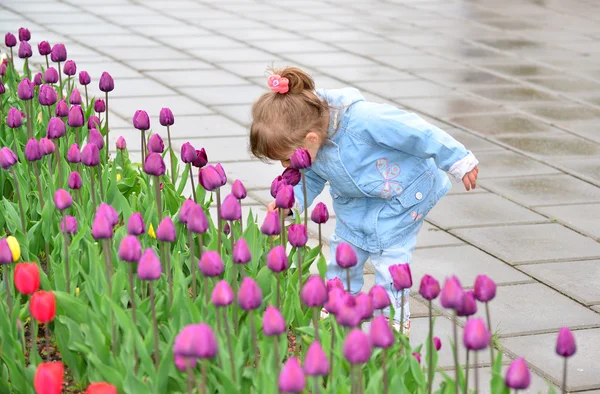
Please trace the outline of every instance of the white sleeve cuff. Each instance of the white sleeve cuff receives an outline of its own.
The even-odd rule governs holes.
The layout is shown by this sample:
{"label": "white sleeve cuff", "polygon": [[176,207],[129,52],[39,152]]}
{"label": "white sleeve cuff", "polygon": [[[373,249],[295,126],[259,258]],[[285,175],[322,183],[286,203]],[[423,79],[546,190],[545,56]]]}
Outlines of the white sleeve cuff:
{"label": "white sleeve cuff", "polygon": [[475,157],[472,152],[469,152],[467,156],[453,164],[448,171],[453,178],[457,183],[462,181],[462,179],[465,175],[476,167],[479,163]]}

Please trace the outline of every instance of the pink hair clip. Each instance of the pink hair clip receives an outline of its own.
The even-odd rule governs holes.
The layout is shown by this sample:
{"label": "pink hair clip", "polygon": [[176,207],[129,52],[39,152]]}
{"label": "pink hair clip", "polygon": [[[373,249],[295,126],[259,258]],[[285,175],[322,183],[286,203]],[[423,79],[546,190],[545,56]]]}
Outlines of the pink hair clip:
{"label": "pink hair clip", "polygon": [[283,78],[279,75],[275,74],[268,77],[268,84],[271,90],[278,93],[283,94],[287,93],[289,90],[289,81],[287,78]]}

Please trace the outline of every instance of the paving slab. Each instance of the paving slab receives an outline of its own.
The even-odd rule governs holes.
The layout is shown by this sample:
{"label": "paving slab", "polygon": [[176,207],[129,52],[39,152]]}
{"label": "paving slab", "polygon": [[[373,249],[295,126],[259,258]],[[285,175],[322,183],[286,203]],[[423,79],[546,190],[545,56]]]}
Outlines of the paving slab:
{"label": "paving slab", "polygon": [[103,51],[106,55],[123,60],[168,60],[173,61],[190,59],[190,56],[174,49],[171,49],[163,46],[158,50],[146,47],[135,47],[113,48]]}
{"label": "paving slab", "polygon": [[398,99],[399,104],[415,109],[419,111],[445,118],[453,117],[460,114],[468,114],[494,112],[502,111],[501,106],[496,103],[479,98],[470,97],[463,95],[451,95],[443,97]]}
{"label": "paving slab", "polygon": [[[172,139],[183,139],[207,137],[220,137],[243,136],[248,136],[249,130],[235,122],[221,115],[208,115],[196,116],[180,115],[182,116],[175,115],[175,123],[171,128]],[[159,124],[159,117],[151,117],[151,124]]]}
{"label": "paving slab", "polygon": [[166,73],[161,71],[157,72],[146,72],[147,75],[166,85],[177,87],[196,87],[213,86],[236,85],[242,85],[247,83],[245,80],[228,72],[216,69],[212,69],[208,70],[183,70],[175,72]]}
{"label": "paving slab", "polygon": [[500,77],[488,72],[471,69],[465,69],[467,70],[445,71],[430,71],[416,72],[419,76],[429,80],[450,86],[464,87],[469,86],[507,85],[511,85],[515,83],[508,79]]}
{"label": "paving slab", "polygon": [[463,127],[480,133],[485,135],[496,136],[506,134],[514,134],[547,133],[557,130],[549,125],[533,118],[524,115],[513,113],[501,113],[499,114],[485,114],[465,116],[458,116],[450,118],[450,121]]}
{"label": "paving slab", "polygon": [[[280,165],[269,165],[255,159],[250,161],[231,163],[229,163],[225,169],[230,179],[240,179],[248,190],[265,189],[265,187],[270,187],[272,180],[282,172]],[[256,175],[260,173],[260,177]]]}
{"label": "paving slab", "polygon": [[451,89],[434,83],[422,80],[408,80],[404,81],[393,81],[381,82],[377,81],[373,82],[357,82],[356,84],[361,88],[382,96],[394,99],[423,97],[422,98],[441,96],[446,96],[452,93]]}
{"label": "paving slab", "polygon": [[549,133],[544,136],[520,136],[498,137],[498,140],[519,150],[530,154],[537,157],[547,158],[564,157],[594,157],[600,155],[600,144],[575,136],[564,133]]}
{"label": "paving slab", "polygon": [[279,60],[281,59],[277,56],[264,51],[251,48],[243,48],[235,50],[225,49],[195,49],[188,51],[193,55],[200,60],[216,63],[223,62],[233,62],[260,61],[269,62]]}
{"label": "paving slab", "polygon": [[597,225],[600,221],[600,204],[578,204],[576,205],[566,205],[538,208],[536,210],[546,215],[552,220],[556,220],[576,230],[600,241],[600,226]]}
{"label": "paving slab", "polygon": [[600,111],[583,105],[571,104],[568,102],[565,103],[557,104],[543,104],[545,105],[538,104],[525,106],[521,106],[521,109],[534,115],[541,117],[557,124],[561,125],[569,121],[598,119],[600,116]]}
{"label": "paving slab", "polygon": [[521,264],[527,262],[547,262],[561,260],[591,259],[600,257],[600,243],[557,224],[517,225],[460,229],[451,231],[472,244],[513,265]]}
{"label": "paving slab", "polygon": [[247,103],[247,104],[221,105],[213,106],[213,109],[218,112],[247,127],[251,126],[251,104]]}
{"label": "paving slab", "polygon": [[[228,163],[244,161],[248,161],[252,159],[248,146],[248,137],[242,137],[212,138],[195,137],[186,139],[195,147],[204,147],[208,155],[210,155],[210,161],[215,162]],[[225,145],[228,149],[223,149]]]}
{"label": "paving slab", "polygon": [[350,83],[361,81],[383,81],[406,80],[414,79],[414,76],[404,72],[385,66],[379,65],[375,65],[367,67],[350,67],[346,65],[332,65],[327,71],[328,74]]}
{"label": "paving slab", "polygon": [[472,149],[480,163],[479,165],[480,171],[477,178],[484,180],[489,178],[512,177],[539,175],[552,175],[561,173],[559,170],[534,160],[524,155],[505,150],[501,151],[486,151],[480,152],[475,149]]}
{"label": "paving slab", "polygon": [[[597,363],[594,362],[600,349],[598,338],[600,337],[600,329],[594,329],[578,330],[573,332],[577,345],[577,351],[567,362],[568,369],[567,390],[572,391],[600,388],[600,376]],[[531,364],[549,374],[554,382],[558,383],[562,382],[563,359],[555,354],[556,333],[543,334],[501,339],[501,343],[509,350],[523,356]],[[555,319],[556,313],[551,313]]]}
{"label": "paving slab", "polygon": [[136,110],[143,109],[147,111],[150,116],[157,116],[163,107],[167,107],[171,109],[175,117],[179,115],[201,115],[214,113],[210,109],[186,97],[174,95],[172,96],[133,98],[117,98],[111,99],[109,95],[109,111],[114,111],[124,118],[128,119],[132,118]]}
{"label": "paving slab", "polygon": [[438,226],[445,229],[464,227],[525,223],[548,222],[546,218],[495,194],[489,193],[474,193],[476,194],[456,195],[450,195],[441,199],[435,207],[431,210],[427,216],[429,221]]}
{"label": "paving slab", "polygon": [[425,221],[418,235],[416,249],[425,248],[446,246],[461,245],[465,243],[454,236],[439,228]]}
{"label": "paving slab", "polygon": [[[482,138],[464,130],[450,125],[441,128],[464,145],[467,149],[472,151],[479,158],[480,153],[486,151],[495,151],[504,150],[504,148],[499,145],[495,144],[491,141],[486,140]],[[480,173],[480,177],[484,174]]]}
{"label": "paving slab", "polygon": [[600,157],[595,157],[591,158],[560,159],[556,160],[556,166],[576,176],[589,180],[597,185],[600,185]]}
{"label": "paving slab", "polygon": [[184,93],[208,105],[242,104],[250,104],[257,100],[263,93],[267,92],[266,88],[264,88],[254,85],[247,84],[247,85],[213,87],[191,88],[181,88],[180,90]]}
{"label": "paving slab", "polygon": [[[116,98],[129,97],[133,98],[142,97],[146,97],[167,96],[176,94],[176,92],[163,84],[146,78],[133,78],[131,79],[122,79],[118,80],[113,91],[109,93],[109,101],[112,97]],[[98,84],[90,84],[88,87],[88,92],[93,95],[100,97],[104,95],[99,89]]]}
{"label": "paving slab", "polygon": [[213,66],[205,62],[193,59],[181,60],[175,62],[168,60],[132,60],[125,62],[131,67],[139,71],[153,71],[170,72],[182,70],[198,70],[213,69]]}

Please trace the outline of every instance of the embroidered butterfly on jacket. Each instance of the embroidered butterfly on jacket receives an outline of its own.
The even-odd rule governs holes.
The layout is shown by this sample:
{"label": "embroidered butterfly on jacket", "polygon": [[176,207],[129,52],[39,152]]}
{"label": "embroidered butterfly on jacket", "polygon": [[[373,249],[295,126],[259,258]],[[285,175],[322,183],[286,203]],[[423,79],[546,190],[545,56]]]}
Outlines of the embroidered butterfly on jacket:
{"label": "embroidered butterfly on jacket", "polygon": [[398,177],[400,173],[400,167],[396,164],[389,164],[387,159],[383,158],[377,160],[376,166],[378,171],[383,178],[385,182],[382,190],[380,193],[380,197],[384,199],[388,199],[395,195],[399,195],[403,192],[403,188],[398,181],[393,180]]}
{"label": "embroidered butterfly on jacket", "polygon": [[417,212],[413,211],[410,214],[413,219],[415,222],[420,220],[423,216],[423,214],[418,214]]}

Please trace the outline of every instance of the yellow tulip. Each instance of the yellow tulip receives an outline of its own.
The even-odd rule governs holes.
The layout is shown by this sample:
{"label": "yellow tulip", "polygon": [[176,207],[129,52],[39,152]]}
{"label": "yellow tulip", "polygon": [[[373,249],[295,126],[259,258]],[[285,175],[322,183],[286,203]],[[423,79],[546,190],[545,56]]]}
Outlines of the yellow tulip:
{"label": "yellow tulip", "polygon": [[148,235],[152,238],[156,239],[156,234],[155,232],[152,224],[149,225]]}
{"label": "yellow tulip", "polygon": [[118,182],[121,181],[122,177],[121,174],[117,174],[116,178]]}
{"label": "yellow tulip", "polygon": [[17,240],[14,236],[10,236],[6,238],[6,240],[12,253],[13,259],[14,262],[18,261],[21,256],[21,251],[20,246]]}
{"label": "yellow tulip", "polygon": [[80,292],[80,290],[78,286],[75,291],[76,296],[79,296]]}
{"label": "yellow tulip", "polygon": [[38,117],[37,116],[38,123],[42,123],[43,117],[42,112],[39,112]]}

